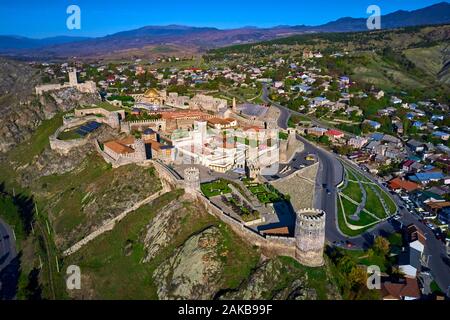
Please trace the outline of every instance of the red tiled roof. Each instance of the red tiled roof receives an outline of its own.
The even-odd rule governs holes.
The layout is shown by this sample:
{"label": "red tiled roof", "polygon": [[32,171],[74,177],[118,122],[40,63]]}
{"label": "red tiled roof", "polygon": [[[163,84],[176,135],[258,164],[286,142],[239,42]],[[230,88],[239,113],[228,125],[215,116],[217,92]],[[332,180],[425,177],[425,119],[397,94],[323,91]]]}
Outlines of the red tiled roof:
{"label": "red tiled roof", "polygon": [[325,134],[327,135],[334,136],[342,136],[343,134],[343,132],[336,130],[330,129],[332,130],[328,130]]}
{"label": "red tiled roof", "polygon": [[393,179],[388,183],[390,188],[394,190],[401,189],[402,189],[409,192],[419,189],[419,185],[416,183],[406,180],[401,179],[401,178],[398,177]]}
{"label": "red tiled roof", "polygon": [[117,142],[124,145],[131,145],[135,143],[135,137],[133,136],[128,136],[128,137],[118,140],[115,141]]}
{"label": "red tiled roof", "polygon": [[420,298],[420,290],[418,284],[417,279],[406,278],[404,283],[398,283],[386,282],[381,285],[381,292],[384,299],[395,299],[399,300],[405,297]]}
{"label": "red tiled roof", "polygon": [[104,144],[104,147],[108,148],[118,154],[125,154],[134,153],[134,150],[131,148],[127,146],[116,141],[109,141]]}

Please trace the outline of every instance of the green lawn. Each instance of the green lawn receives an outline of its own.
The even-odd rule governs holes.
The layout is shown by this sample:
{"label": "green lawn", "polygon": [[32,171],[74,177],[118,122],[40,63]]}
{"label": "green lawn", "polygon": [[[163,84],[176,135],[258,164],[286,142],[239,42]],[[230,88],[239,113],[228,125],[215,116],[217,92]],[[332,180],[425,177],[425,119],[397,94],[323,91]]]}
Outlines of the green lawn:
{"label": "green lawn", "polygon": [[359,203],[363,202],[362,201],[363,196],[362,191],[358,183],[354,182],[348,182],[347,186],[346,188],[342,190],[342,193],[349,197],[353,200]]}
{"label": "green lawn", "polygon": [[225,180],[221,179],[208,183],[205,183],[201,185],[201,190],[205,196],[209,198],[212,197],[226,194],[231,193],[231,188],[228,186],[229,182]]}
{"label": "green lawn", "polygon": [[82,136],[78,133],[77,132],[77,128],[76,128],[74,129],[73,129],[61,132],[58,137],[59,140],[73,140],[82,138]]}
{"label": "green lawn", "polygon": [[366,191],[367,197],[365,208],[367,210],[378,217],[378,218],[383,219],[387,216],[381,202],[377,194],[371,189],[369,185],[365,184],[364,183],[364,187]]}
{"label": "green lawn", "polygon": [[[102,101],[102,102],[97,103],[95,107],[102,108],[108,111],[118,111],[122,109],[123,108],[117,107],[115,106],[106,101]],[[87,105],[79,109],[89,109],[94,108],[93,106]]]}
{"label": "green lawn", "polygon": [[352,225],[359,226],[365,226],[375,222],[376,220],[371,216],[363,211],[359,213],[359,220],[352,220],[350,217],[356,212],[357,208],[357,206],[348,200],[344,198],[341,198],[346,214],[347,222]]}
{"label": "green lawn", "polygon": [[274,203],[283,200],[281,196],[276,192],[272,190],[271,190],[266,186],[262,184],[249,184],[247,187],[258,199],[262,204]]}
{"label": "green lawn", "polygon": [[[353,169],[347,166],[345,166],[349,174],[349,178],[353,180],[357,177],[360,181],[368,183],[372,183],[372,184],[378,191],[388,207],[389,211],[391,215],[395,213],[397,209],[395,204],[390,195],[385,192],[382,188],[369,179],[363,175],[357,172]],[[380,201],[379,202],[378,196],[367,184],[363,184],[366,190],[368,197],[366,207],[367,210],[377,215],[378,217],[383,218],[386,216]],[[373,209],[369,209],[368,206],[371,208]]]}
{"label": "green lawn", "polygon": [[361,264],[367,266],[375,265],[380,267],[381,272],[385,272],[388,270],[389,264],[385,257],[379,255],[374,253],[370,256],[369,256],[367,251],[361,250],[345,250],[345,252],[353,258],[354,258],[357,264]]}
{"label": "green lawn", "polygon": [[344,215],[338,198],[337,208],[338,214],[338,225],[341,232],[346,235],[352,237],[357,236],[363,233],[367,230],[371,228],[372,226],[364,228],[357,230],[353,230],[348,227],[345,223],[344,219]]}
{"label": "green lawn", "polygon": [[375,187],[378,188],[378,189],[388,208],[389,210],[390,215],[394,215],[397,210],[397,206],[396,205],[390,196],[383,190],[378,186]]}

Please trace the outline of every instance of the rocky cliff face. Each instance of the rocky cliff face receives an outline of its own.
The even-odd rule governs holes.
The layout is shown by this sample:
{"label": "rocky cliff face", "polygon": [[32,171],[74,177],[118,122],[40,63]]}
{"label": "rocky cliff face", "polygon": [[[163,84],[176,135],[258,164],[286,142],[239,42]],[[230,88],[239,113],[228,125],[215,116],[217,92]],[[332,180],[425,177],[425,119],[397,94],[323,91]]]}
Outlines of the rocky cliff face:
{"label": "rocky cliff face", "polygon": [[217,246],[222,238],[221,232],[215,227],[211,227],[196,235],[191,236],[182,246],[174,251],[171,257],[160,265],[155,271],[153,275],[154,281],[158,289],[157,291],[159,299],[212,299],[217,291],[220,289],[220,275],[223,267],[223,263],[218,254]]}
{"label": "rocky cliff face", "polygon": [[[327,272],[325,269],[312,271],[312,269],[306,269],[290,258],[282,257],[276,257],[261,263],[250,276],[238,289],[229,291],[219,296],[220,299],[225,300],[304,300],[330,299],[335,300],[340,298],[336,288],[332,283],[327,283],[325,279]],[[318,282],[314,283],[319,274],[324,278],[323,282]],[[316,271],[317,275],[310,273]]]}
{"label": "rocky cliff face", "polygon": [[[30,186],[33,182],[42,177],[53,175],[59,175],[70,172],[80,167],[81,163],[85,160],[86,156],[96,152],[94,145],[90,143],[86,144],[86,145],[72,149],[67,155],[62,155],[52,150],[47,146],[42,153],[36,156],[31,163],[20,167],[15,167],[19,181],[24,186]],[[103,126],[98,129],[89,135],[89,139],[96,139],[102,142],[114,139],[120,136],[117,131],[107,126]]]}
{"label": "rocky cliff face", "polygon": [[19,143],[27,139],[41,122],[52,117],[59,112],[66,112],[80,105],[93,103],[99,100],[96,95],[81,94],[76,90],[70,88],[47,94],[41,97],[35,97],[34,92],[35,86],[41,83],[40,71],[24,63],[0,58],[0,112],[2,116],[0,118],[0,152],[6,152]]}
{"label": "rocky cliff face", "polygon": [[[249,278],[238,290],[227,293],[221,297],[221,299],[228,300],[238,299],[243,300],[281,299],[313,300],[317,299],[317,293],[313,288],[309,288],[307,274],[302,274],[297,278],[291,281],[286,281],[285,277],[286,277],[285,269],[282,262],[278,259],[273,259],[265,262],[253,272]],[[279,285],[285,285],[283,287]]]}

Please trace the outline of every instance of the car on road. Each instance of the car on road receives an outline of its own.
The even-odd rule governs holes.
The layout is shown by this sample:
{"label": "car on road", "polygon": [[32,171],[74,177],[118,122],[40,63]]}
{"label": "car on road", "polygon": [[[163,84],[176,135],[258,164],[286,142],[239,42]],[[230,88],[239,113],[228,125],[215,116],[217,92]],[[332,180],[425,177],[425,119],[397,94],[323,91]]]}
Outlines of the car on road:
{"label": "car on road", "polygon": [[426,223],[426,226],[430,228],[431,230],[435,230],[435,229],[434,225],[430,223]]}
{"label": "car on road", "polygon": [[342,241],[334,241],[333,244],[337,247],[345,247],[345,241],[341,240]]}
{"label": "car on road", "polygon": [[355,247],[355,244],[347,240],[346,242],[345,240],[345,244],[347,248],[351,248]]}
{"label": "car on road", "polygon": [[326,190],[327,195],[331,195],[331,191],[328,187]]}

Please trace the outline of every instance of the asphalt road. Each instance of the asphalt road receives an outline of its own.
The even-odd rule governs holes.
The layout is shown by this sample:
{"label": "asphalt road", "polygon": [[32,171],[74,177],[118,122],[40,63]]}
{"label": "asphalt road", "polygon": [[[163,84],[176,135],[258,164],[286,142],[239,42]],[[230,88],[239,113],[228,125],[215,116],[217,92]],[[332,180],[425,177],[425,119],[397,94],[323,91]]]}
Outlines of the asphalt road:
{"label": "asphalt road", "polygon": [[[305,150],[318,156],[320,164],[317,179],[315,195],[315,206],[320,209],[324,210],[327,214],[326,233],[326,238],[329,243],[343,243],[349,240],[355,249],[360,248],[365,249],[369,247],[376,236],[386,236],[395,231],[399,231],[404,226],[414,223],[427,237],[425,254],[430,256],[428,265],[430,272],[441,289],[447,293],[450,289],[450,259],[446,253],[446,249],[442,242],[436,239],[431,229],[419,221],[418,217],[405,209],[399,210],[401,217],[398,221],[392,219],[380,223],[372,229],[357,237],[349,237],[342,234],[338,228],[337,219],[337,185],[343,180],[343,169],[342,165],[335,155],[314,145],[302,137],[298,136],[296,137],[305,144]],[[279,128],[287,129],[290,115],[298,113],[272,101],[268,97],[267,87],[263,85],[263,92],[262,99],[278,108],[281,112],[278,121]],[[359,172],[374,181],[372,176],[355,166],[352,166]],[[405,205],[399,197],[395,196],[394,199],[398,207]],[[328,127],[313,119],[311,120],[313,124]],[[389,192],[382,184],[379,184],[381,188]]]}
{"label": "asphalt road", "polygon": [[18,278],[18,265],[17,254],[15,244],[14,235],[12,229],[0,218],[0,300],[5,299],[13,299],[15,296],[16,285]]}
{"label": "asphalt road", "polygon": [[0,218],[0,273],[3,268],[7,266],[16,255],[16,251],[13,232],[11,228]]}

